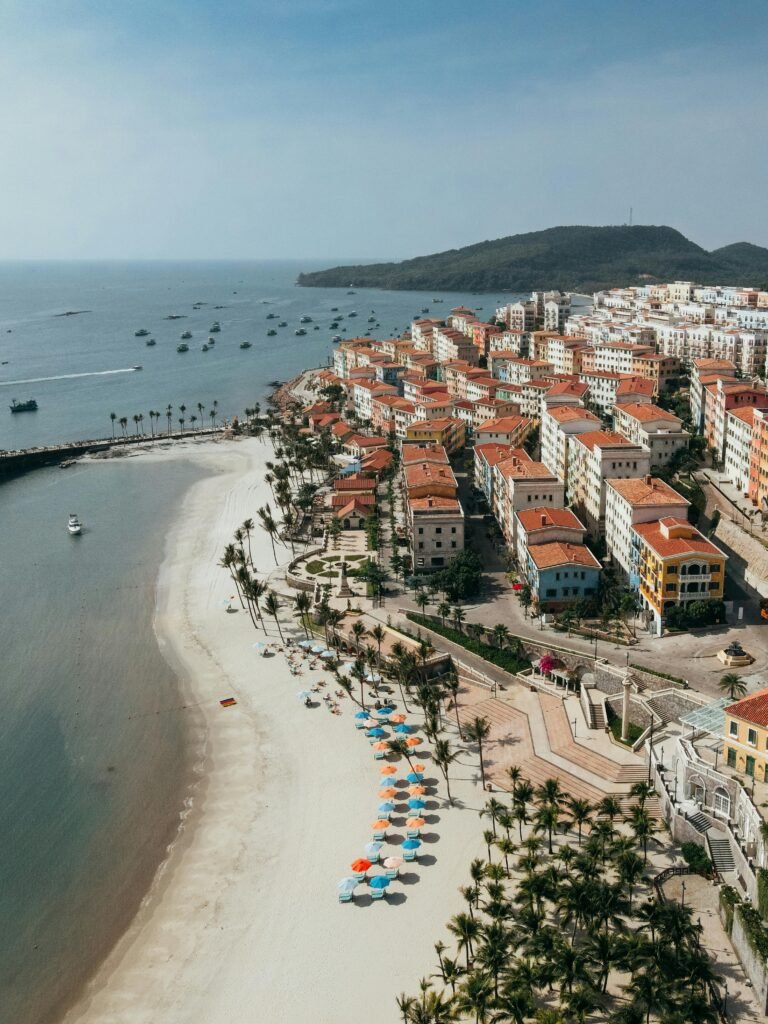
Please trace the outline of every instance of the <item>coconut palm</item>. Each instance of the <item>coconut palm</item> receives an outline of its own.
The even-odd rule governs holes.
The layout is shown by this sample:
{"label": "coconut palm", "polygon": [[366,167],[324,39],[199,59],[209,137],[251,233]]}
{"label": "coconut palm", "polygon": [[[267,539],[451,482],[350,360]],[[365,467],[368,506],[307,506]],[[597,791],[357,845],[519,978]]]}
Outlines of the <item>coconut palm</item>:
{"label": "coconut palm", "polygon": [[455,628],[460,632],[462,631],[462,625],[466,618],[465,613],[461,607],[457,606],[452,609],[451,618],[452,622]]}
{"label": "coconut palm", "polygon": [[447,602],[443,600],[436,606],[436,611],[441,620],[441,624],[445,627],[445,621],[451,612],[451,607]]}
{"label": "coconut palm", "polygon": [[747,692],[747,686],[743,679],[735,673],[725,673],[718,682],[718,687],[722,692],[728,696],[729,700],[733,701],[744,696]]}
{"label": "coconut palm", "polygon": [[350,631],[354,639],[355,645],[359,653],[362,646],[362,640],[363,636],[367,635],[367,631],[363,622],[358,618],[353,624]]}
{"label": "coconut palm", "polygon": [[112,431],[112,437],[115,438],[115,422],[117,417],[115,412],[110,412],[110,416]]}
{"label": "coconut palm", "polygon": [[309,639],[309,630],[307,624],[307,618],[312,606],[312,601],[309,595],[306,591],[299,591],[295,596],[293,602],[295,613],[299,616],[301,624],[305,632],[305,636]]}
{"label": "coconut palm", "polygon": [[583,825],[591,821],[593,810],[592,805],[587,801],[583,799],[573,798],[569,798],[567,804],[567,809],[571,817],[571,824],[576,826],[578,831],[578,845],[581,846]]}
{"label": "coconut palm", "polygon": [[269,503],[257,510],[257,515],[260,521],[262,527],[269,536],[272,545],[273,555],[276,566],[278,562],[276,553],[275,538],[278,533],[278,527],[272,515]]}
{"label": "coconut palm", "polygon": [[479,755],[482,785],[484,789],[486,785],[484,760],[483,753],[483,744],[490,734],[491,727],[489,721],[483,717],[476,717],[473,721],[464,727],[464,737],[470,741],[477,743]]}
{"label": "coconut palm", "polygon": [[279,620],[279,612],[281,604],[277,595],[274,591],[269,591],[264,601],[264,608],[267,614],[273,617],[275,621],[281,641],[284,642],[283,636]]}
{"label": "coconut palm", "polygon": [[248,559],[252,568],[254,568],[251,551],[250,538],[251,534],[255,528],[254,521],[249,517],[244,520],[242,524],[241,529],[247,540],[248,548]]}
{"label": "coconut palm", "polygon": [[448,739],[442,738],[437,738],[434,743],[433,754],[433,759],[440,769],[445,779],[448,799],[452,805],[453,801],[450,789],[449,772],[449,768],[457,756],[457,752],[452,750]]}
{"label": "coconut palm", "polygon": [[493,641],[500,650],[503,647],[510,637],[510,633],[508,627],[500,622],[494,626],[490,631],[490,635]]}

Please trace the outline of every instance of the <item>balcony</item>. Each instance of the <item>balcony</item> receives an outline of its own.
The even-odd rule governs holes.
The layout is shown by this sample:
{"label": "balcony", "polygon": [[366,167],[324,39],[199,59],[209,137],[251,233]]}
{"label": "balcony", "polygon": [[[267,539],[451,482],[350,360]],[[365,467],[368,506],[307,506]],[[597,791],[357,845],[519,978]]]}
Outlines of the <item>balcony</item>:
{"label": "balcony", "polygon": [[687,574],[679,576],[679,583],[681,585],[687,582],[710,582],[712,578],[711,574],[707,573],[708,574]]}

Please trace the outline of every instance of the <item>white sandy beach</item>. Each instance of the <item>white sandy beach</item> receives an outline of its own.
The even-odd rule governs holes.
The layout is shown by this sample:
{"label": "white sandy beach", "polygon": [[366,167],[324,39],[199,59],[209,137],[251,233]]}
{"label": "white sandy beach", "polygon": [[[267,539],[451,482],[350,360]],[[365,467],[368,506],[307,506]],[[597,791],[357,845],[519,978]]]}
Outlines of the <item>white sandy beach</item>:
{"label": "white sandy beach", "polygon": [[[158,587],[157,634],[167,654],[179,668],[198,753],[198,775],[180,833],[134,923],[65,1019],[67,1024],[227,1024],[248,1021],[391,1024],[399,1019],[395,995],[418,992],[418,979],[435,971],[434,941],[445,938],[444,922],[465,903],[457,890],[468,881],[469,861],[483,852],[477,760],[465,754],[453,767],[455,794],[467,809],[446,808],[441,776],[438,803],[420,863],[404,866],[405,879],[392,882],[389,901],[338,904],[335,885],[371,838],[370,825],[377,815],[380,763],[374,762],[367,740],[353,728],[354,705],[345,698],[341,717],[330,714],[324,705],[307,710],[294,695],[313,681],[308,671],[292,677],[284,655],[264,659],[251,648],[257,636],[246,613],[226,614],[221,603],[232,591],[228,576],[216,565],[235,528],[271,496],[262,476],[272,450],[258,440],[226,443],[209,442],[141,455],[148,459],[192,458],[219,472],[195,485],[186,496],[167,549]],[[269,538],[258,528],[250,541],[257,569],[269,572],[274,565]],[[282,615],[288,634],[300,636],[286,603]],[[234,695],[238,705],[224,710],[218,701]]]}

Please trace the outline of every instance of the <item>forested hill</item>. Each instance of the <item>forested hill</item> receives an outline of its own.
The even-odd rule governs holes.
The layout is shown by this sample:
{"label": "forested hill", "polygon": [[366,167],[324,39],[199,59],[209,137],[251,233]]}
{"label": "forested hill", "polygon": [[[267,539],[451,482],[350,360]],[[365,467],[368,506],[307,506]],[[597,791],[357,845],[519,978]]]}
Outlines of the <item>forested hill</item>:
{"label": "forested hill", "polygon": [[768,249],[743,241],[709,252],[668,226],[637,226],[610,227],[564,226],[479,243],[466,247],[398,262],[339,267],[299,275],[298,284],[313,287],[371,287],[398,290],[489,291],[521,292],[540,289],[588,292],[604,288],[677,280],[689,280],[709,284],[742,284],[760,287],[768,283]]}

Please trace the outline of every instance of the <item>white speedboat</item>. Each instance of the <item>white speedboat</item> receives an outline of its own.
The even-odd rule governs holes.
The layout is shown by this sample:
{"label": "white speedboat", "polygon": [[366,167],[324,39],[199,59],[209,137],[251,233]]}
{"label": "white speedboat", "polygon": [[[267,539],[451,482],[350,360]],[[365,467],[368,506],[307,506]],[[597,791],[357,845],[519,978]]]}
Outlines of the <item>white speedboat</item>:
{"label": "white speedboat", "polygon": [[68,532],[72,535],[80,535],[82,527],[77,514],[73,513],[69,515],[68,526]]}

